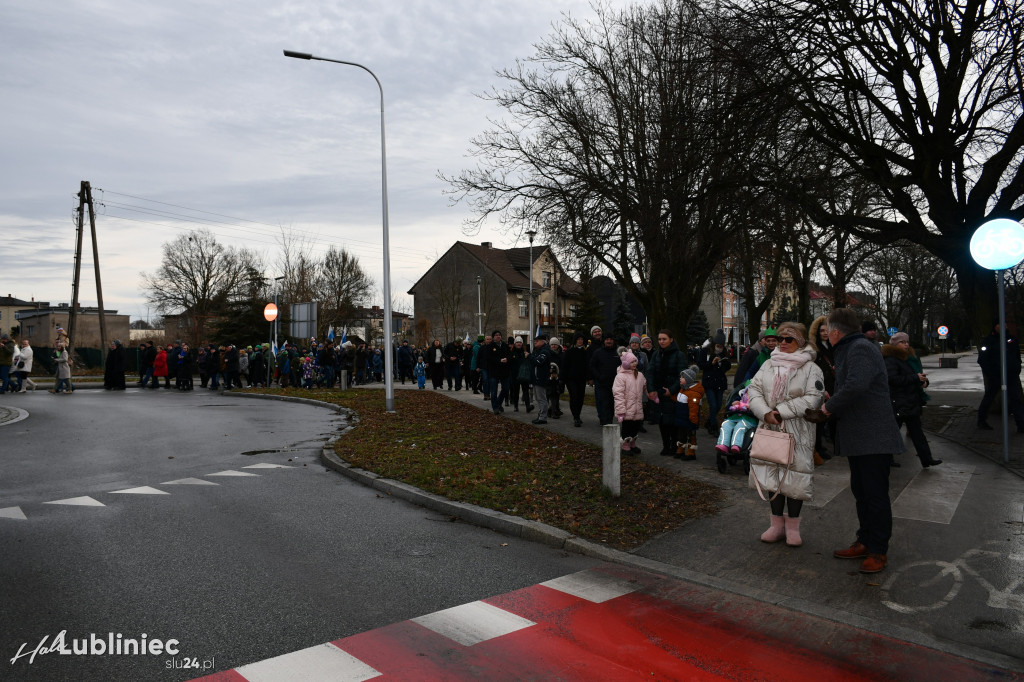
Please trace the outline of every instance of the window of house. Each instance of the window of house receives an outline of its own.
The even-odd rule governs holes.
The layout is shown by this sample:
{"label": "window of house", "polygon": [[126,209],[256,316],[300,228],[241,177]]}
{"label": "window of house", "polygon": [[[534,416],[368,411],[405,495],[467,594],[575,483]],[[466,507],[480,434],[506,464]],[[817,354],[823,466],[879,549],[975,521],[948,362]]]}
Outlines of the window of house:
{"label": "window of house", "polygon": [[577,317],[579,308],[578,304],[573,303],[569,305],[570,316]]}
{"label": "window of house", "polygon": [[545,318],[550,318],[551,314],[551,304],[548,302],[543,302],[543,314]]}
{"label": "window of house", "polygon": [[519,299],[519,316],[524,318],[528,317],[529,313],[528,308],[528,303],[526,299]]}
{"label": "window of house", "polygon": [[549,271],[543,271],[542,274],[542,286],[547,287],[551,287],[552,277],[552,273]]}

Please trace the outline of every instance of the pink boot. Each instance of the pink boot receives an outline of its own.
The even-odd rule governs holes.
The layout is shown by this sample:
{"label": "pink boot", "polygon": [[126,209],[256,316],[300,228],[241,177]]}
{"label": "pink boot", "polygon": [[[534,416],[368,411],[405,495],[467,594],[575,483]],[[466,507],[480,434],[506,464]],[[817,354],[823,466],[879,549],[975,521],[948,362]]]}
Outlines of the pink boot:
{"label": "pink boot", "polygon": [[630,452],[631,448],[632,438],[627,437],[622,439],[621,446],[621,450],[626,453]]}
{"label": "pink boot", "polygon": [[802,545],[802,539],[799,532],[800,522],[801,518],[795,518],[785,517],[785,524],[784,533],[787,545],[793,547],[798,547]]}
{"label": "pink boot", "polygon": [[769,529],[764,532],[760,537],[761,541],[768,543],[773,543],[786,538],[786,521],[785,517],[781,516],[770,515],[770,520],[771,524]]}
{"label": "pink boot", "polygon": [[729,450],[728,446],[721,444],[717,444],[714,446],[716,450],[724,454],[728,454]]}

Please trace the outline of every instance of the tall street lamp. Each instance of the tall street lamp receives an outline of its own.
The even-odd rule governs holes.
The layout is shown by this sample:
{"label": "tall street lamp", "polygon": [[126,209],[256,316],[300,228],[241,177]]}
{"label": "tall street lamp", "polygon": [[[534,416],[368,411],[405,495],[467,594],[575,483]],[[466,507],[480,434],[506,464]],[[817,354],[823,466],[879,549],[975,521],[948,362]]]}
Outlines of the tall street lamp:
{"label": "tall street lamp", "polygon": [[532,342],[535,338],[534,315],[533,284],[533,244],[537,231],[535,230],[528,230],[526,233],[529,240],[529,266],[528,270],[529,282],[529,322],[530,326],[528,334],[530,341],[529,348],[532,348]]}
{"label": "tall street lamp", "polygon": [[[983,268],[996,271],[998,282],[998,297],[1000,340],[1001,390],[1003,437],[1003,455],[1004,463],[1009,462],[1008,384],[1006,351],[1005,296],[1004,271],[1014,267],[1024,260],[1024,227],[1019,222],[1009,219],[996,219],[985,223],[976,230],[970,241],[970,251],[973,259]],[[979,421],[986,416],[978,414]],[[1015,345],[1014,352],[1020,353]],[[1019,376],[1015,380],[1019,382]]]}
{"label": "tall street lamp", "polygon": [[482,310],[481,295],[481,278],[479,275],[476,277],[477,283],[478,305],[478,311],[477,315],[478,319],[478,336],[483,334],[482,320],[483,316]]}
{"label": "tall street lamp", "polygon": [[385,392],[386,412],[394,413],[394,384],[390,365],[393,363],[392,350],[392,322],[390,272],[387,180],[385,132],[385,113],[383,89],[379,78],[367,67],[355,62],[325,58],[306,53],[284,50],[284,56],[298,59],[323,61],[353,66],[362,69],[371,75],[377,83],[380,93],[381,160],[383,233],[384,329]]}

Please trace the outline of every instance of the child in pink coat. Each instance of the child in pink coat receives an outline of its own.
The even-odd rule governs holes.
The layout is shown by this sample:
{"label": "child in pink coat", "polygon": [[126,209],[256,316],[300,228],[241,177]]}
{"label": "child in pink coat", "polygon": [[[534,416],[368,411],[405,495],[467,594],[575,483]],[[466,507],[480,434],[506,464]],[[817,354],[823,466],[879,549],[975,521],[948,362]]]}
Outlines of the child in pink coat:
{"label": "child in pink coat", "polygon": [[615,413],[621,426],[622,451],[628,454],[640,454],[641,450],[636,445],[635,441],[643,422],[643,396],[646,391],[646,378],[637,371],[637,357],[628,350],[622,354],[612,389]]}

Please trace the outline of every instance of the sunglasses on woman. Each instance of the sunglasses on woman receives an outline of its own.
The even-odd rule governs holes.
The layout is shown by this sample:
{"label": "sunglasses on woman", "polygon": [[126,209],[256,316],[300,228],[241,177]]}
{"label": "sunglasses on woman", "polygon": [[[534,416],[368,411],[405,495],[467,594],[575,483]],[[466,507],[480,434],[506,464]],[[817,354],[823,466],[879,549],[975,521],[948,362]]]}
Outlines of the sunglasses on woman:
{"label": "sunglasses on woman", "polygon": [[796,341],[797,340],[793,337],[789,336],[781,336],[783,337],[779,337],[780,341],[780,342],[791,343],[795,343]]}

